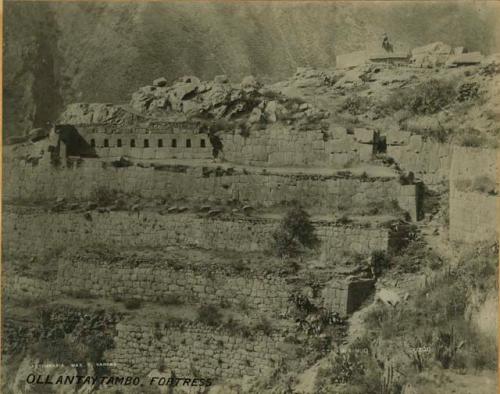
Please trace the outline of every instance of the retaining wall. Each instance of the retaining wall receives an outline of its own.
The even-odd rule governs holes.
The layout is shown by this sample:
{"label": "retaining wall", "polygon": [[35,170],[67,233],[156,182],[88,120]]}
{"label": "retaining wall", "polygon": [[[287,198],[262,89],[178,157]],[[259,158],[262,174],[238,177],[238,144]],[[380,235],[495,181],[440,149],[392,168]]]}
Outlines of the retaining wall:
{"label": "retaining wall", "polygon": [[379,178],[353,177],[348,174],[332,175],[278,174],[268,173],[265,169],[252,171],[203,167],[195,167],[176,165],[164,166],[160,169],[136,167],[116,168],[99,160],[86,159],[73,164],[73,168],[59,168],[43,164],[33,165],[24,161],[11,162],[4,166],[4,201],[29,200],[52,200],[59,196],[69,199],[89,199],[97,188],[104,187],[147,198],[169,198],[201,202],[221,200],[237,200],[243,203],[258,204],[269,206],[295,200],[307,208],[344,211],[348,209],[364,209],[375,204],[385,204],[389,201],[396,200],[402,209],[408,211],[413,218],[417,218],[417,194],[415,185],[401,185],[396,178]]}
{"label": "retaining wall", "polygon": [[225,273],[213,272],[209,266],[205,272],[197,272],[186,268],[176,269],[160,264],[142,264],[137,267],[116,262],[108,262],[76,261],[60,261],[57,278],[57,288],[61,291],[67,293],[83,291],[92,295],[107,298],[118,296],[125,298],[138,298],[147,301],[163,302],[167,296],[177,296],[180,303],[193,304],[221,304],[232,305],[238,308],[243,302],[249,308],[270,315],[276,316],[287,311],[289,297],[294,287],[283,278],[275,276],[241,274],[237,276],[230,276]]}
{"label": "retaining wall", "polygon": [[[474,185],[478,178],[488,179],[494,186],[496,182],[496,190],[498,194],[498,164],[500,157],[498,151],[474,148],[454,147],[450,178],[449,216],[450,234],[450,240],[469,243],[482,241],[491,242],[498,240],[498,225],[500,218],[500,208],[498,195],[479,190]],[[470,186],[464,189],[463,184],[468,182]]]}
{"label": "retaining wall", "polygon": [[[106,213],[92,212],[90,220],[84,213],[68,212],[60,212],[20,211],[19,209],[6,206],[3,216],[4,254],[43,255],[51,248],[75,248],[94,243],[107,243],[119,246],[139,248],[151,247],[156,249],[160,246],[191,247],[248,252],[269,250],[272,234],[278,226],[278,220],[250,219],[222,219],[200,218],[193,214],[162,214],[155,212],[133,212],[115,211]],[[315,225],[321,242],[321,252],[324,259],[334,258],[336,254],[343,250],[364,254],[368,254],[375,250],[387,250],[390,240],[390,229],[383,227],[363,227],[355,224],[343,225],[332,222],[317,222]]]}
{"label": "retaining wall", "polygon": [[163,363],[168,371],[175,371],[176,377],[191,377],[195,375],[205,378],[231,378],[246,375],[253,376],[271,371],[276,366],[291,353],[289,349],[293,349],[293,345],[285,344],[282,337],[275,335],[267,336],[258,334],[248,338],[220,329],[198,325],[192,325],[180,327],[163,327],[160,320],[160,327],[149,326],[129,323],[118,323],[117,328],[118,333],[115,339],[115,348],[105,353],[105,359],[118,365],[113,368],[113,373],[124,375],[146,375]]}
{"label": "retaining wall", "polygon": [[342,127],[334,127],[327,132],[320,130],[297,130],[277,124],[264,130],[256,130],[251,132],[249,136],[245,137],[238,134],[224,134],[222,138],[224,146],[224,157],[231,162],[252,165],[289,166],[341,167],[371,160],[373,151],[373,130],[367,130],[363,133],[365,138],[359,140],[359,134],[348,134],[346,129]]}
{"label": "retaining wall", "polygon": [[447,182],[449,178],[450,172],[452,152],[452,145],[448,144],[442,144],[409,132],[399,131],[393,131],[385,133],[387,145],[387,154],[393,158],[403,170],[413,172],[415,176],[422,180],[426,186],[432,189]]}

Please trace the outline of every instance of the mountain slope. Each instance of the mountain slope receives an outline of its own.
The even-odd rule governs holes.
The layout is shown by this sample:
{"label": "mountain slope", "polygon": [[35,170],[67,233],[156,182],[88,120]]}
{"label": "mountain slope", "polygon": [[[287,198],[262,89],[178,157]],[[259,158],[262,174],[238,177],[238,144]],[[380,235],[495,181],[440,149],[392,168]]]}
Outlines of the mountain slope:
{"label": "mountain slope", "polygon": [[4,136],[22,134],[34,126],[40,126],[56,118],[65,104],[76,101],[127,101],[133,91],[159,76],[165,76],[170,82],[182,75],[193,74],[203,79],[209,79],[218,74],[227,74],[234,82],[249,74],[270,81],[286,77],[300,66],[329,67],[334,66],[336,54],[362,49],[369,43],[377,45],[383,31],[387,32],[394,42],[409,47],[439,40],[455,45],[461,45],[487,53],[499,51],[495,22],[499,7],[455,4],[400,4],[388,6],[339,3],[184,3],[97,3],[5,2],[4,86]]}

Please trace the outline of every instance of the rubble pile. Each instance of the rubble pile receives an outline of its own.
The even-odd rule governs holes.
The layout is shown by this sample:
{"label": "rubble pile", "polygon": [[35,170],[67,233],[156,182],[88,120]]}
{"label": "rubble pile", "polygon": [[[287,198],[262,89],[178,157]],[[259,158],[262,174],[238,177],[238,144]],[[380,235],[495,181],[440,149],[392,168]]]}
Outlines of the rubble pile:
{"label": "rubble pile", "polygon": [[311,87],[330,86],[334,85],[338,77],[336,72],[331,70],[325,71],[318,70],[310,67],[299,67],[296,71],[290,82],[295,86],[303,88],[306,87]]}
{"label": "rubble pile", "polygon": [[237,85],[230,84],[226,76],[221,75],[215,77],[213,81],[202,81],[196,77],[186,76],[179,79],[171,86],[167,86],[165,78],[157,78],[152,85],[143,87],[133,94],[130,105],[134,111],[151,116],[163,116],[172,113],[181,113],[189,117],[198,117],[208,119],[224,119],[228,120],[241,119],[249,124],[264,123],[274,123],[280,120],[291,122],[296,119],[307,117],[309,121],[321,119],[328,116],[326,112],[315,108],[308,104],[298,103],[293,99],[282,95],[274,91],[262,87],[261,83],[253,76],[247,76]]}

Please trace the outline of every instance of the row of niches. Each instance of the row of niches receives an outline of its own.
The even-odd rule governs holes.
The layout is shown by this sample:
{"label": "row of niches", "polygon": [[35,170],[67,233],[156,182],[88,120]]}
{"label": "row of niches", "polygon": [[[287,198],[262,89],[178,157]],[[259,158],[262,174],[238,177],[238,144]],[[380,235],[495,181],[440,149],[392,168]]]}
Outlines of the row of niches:
{"label": "row of niches", "polygon": [[148,148],[152,147],[161,148],[167,147],[174,148],[180,147],[191,148],[207,148],[207,142],[205,138],[196,139],[186,138],[182,139],[178,138],[172,138],[167,140],[162,138],[149,139],[149,138],[140,139],[132,138],[125,139],[121,138],[114,139],[104,138],[98,141],[94,138],[90,138],[89,143],[92,148],[128,147],[133,148],[139,147],[144,148]]}

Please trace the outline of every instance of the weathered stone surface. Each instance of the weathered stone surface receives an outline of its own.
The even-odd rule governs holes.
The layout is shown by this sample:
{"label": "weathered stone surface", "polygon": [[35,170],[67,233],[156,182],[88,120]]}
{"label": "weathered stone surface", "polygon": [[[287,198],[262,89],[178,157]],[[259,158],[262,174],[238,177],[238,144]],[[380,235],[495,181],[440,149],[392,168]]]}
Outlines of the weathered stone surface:
{"label": "weathered stone surface", "polygon": [[[106,353],[106,357],[113,360],[118,360],[117,367],[112,369],[114,373],[123,375],[132,374],[147,374],[158,367],[159,360],[163,358],[168,371],[175,370],[177,376],[189,376],[193,364],[201,375],[213,378],[226,378],[240,377],[244,375],[259,375],[265,370],[272,370],[276,359],[288,359],[287,353],[283,347],[284,337],[275,334],[268,336],[261,334],[247,338],[230,333],[223,330],[199,325],[185,325],[181,327],[163,327],[161,324],[156,333],[146,326],[121,323],[117,325],[118,334],[115,348]],[[125,360],[130,360],[131,355],[144,362],[131,364]],[[147,346],[148,342],[154,346]]]}
{"label": "weathered stone surface", "polygon": [[376,299],[379,300],[385,304],[392,307],[396,307],[401,301],[401,297],[394,291],[389,289],[383,288],[378,291],[376,295]]}
{"label": "weathered stone surface", "polygon": [[[157,213],[138,212],[134,213],[115,211],[100,215],[94,215],[91,221],[87,221],[81,214],[72,212],[53,214],[17,214],[13,212],[6,213],[5,234],[5,253],[16,253],[25,249],[23,240],[27,238],[31,240],[31,252],[35,255],[43,252],[50,244],[53,248],[61,244],[76,244],[98,242],[105,238],[112,244],[131,247],[153,247],[159,244],[167,246],[195,246],[202,249],[234,250],[243,252],[262,251],[270,248],[271,235],[278,223],[274,220],[267,220],[247,218],[235,220],[213,219],[202,219],[187,213],[175,214],[172,207],[172,213],[168,215]],[[314,224],[322,243],[320,249],[324,261],[331,261],[340,250],[353,251],[362,254],[368,254],[375,250],[387,250],[391,234],[389,229],[381,227],[365,228],[354,224],[349,226],[326,222],[319,222]],[[54,238],[46,238],[47,231],[58,235]],[[30,287],[28,282],[25,287]]]}
{"label": "weathered stone surface", "polygon": [[167,84],[167,79],[163,77],[159,77],[161,78],[158,78],[153,81],[153,85],[156,86],[160,87],[168,85]]}
{"label": "weathered stone surface", "polygon": [[254,108],[252,111],[248,120],[249,123],[259,123],[262,119],[262,111],[258,108]]}

